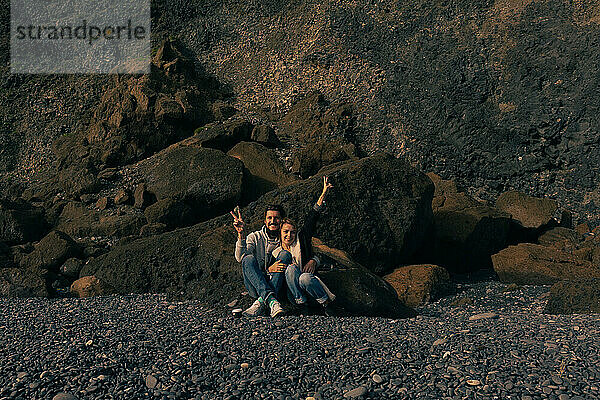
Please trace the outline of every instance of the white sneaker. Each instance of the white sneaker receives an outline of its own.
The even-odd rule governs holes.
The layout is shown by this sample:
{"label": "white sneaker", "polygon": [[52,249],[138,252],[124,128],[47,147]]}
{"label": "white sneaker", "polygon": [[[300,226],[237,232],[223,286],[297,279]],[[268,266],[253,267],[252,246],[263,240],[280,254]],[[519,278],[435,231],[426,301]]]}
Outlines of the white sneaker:
{"label": "white sneaker", "polygon": [[243,315],[250,317],[253,317],[263,315],[265,311],[266,307],[263,303],[258,300],[256,300],[250,307],[243,312]]}
{"label": "white sneaker", "polygon": [[270,315],[273,319],[274,318],[281,315],[285,313],[285,311],[281,306],[279,302],[275,300],[276,301],[272,301],[270,307],[271,308]]}

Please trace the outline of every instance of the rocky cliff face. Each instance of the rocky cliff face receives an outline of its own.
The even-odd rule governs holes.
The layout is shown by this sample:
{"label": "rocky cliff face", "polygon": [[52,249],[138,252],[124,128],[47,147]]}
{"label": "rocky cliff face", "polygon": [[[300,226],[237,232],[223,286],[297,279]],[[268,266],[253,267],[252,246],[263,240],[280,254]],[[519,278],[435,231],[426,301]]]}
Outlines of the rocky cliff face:
{"label": "rocky cliff face", "polygon": [[202,65],[234,89],[238,107],[264,119],[265,109],[273,113],[285,111],[306,93],[317,89],[332,101],[347,101],[355,105],[357,119],[355,133],[359,145],[367,154],[382,149],[407,157],[423,170],[436,172],[446,178],[454,178],[476,196],[489,199],[506,190],[517,189],[531,194],[555,197],[590,218],[600,202],[598,182],[599,105],[598,42],[599,9],[591,2],[470,1],[438,2],[416,1],[338,1],[238,2],[216,2],[190,7],[195,11],[178,25],[187,33],[181,37],[196,53]]}
{"label": "rocky cliff face", "polygon": [[[382,149],[404,157],[423,170],[436,172],[445,178],[453,178],[477,198],[492,199],[505,190],[518,189],[532,195],[554,197],[586,219],[597,218],[600,193],[598,182],[599,107],[598,40],[600,11],[593,2],[467,1],[443,2],[409,1],[298,1],[275,2],[217,1],[190,2],[153,1],[153,38],[156,42],[169,35],[179,37],[195,58],[197,67],[215,77],[234,97],[225,99],[255,122],[269,123],[279,134],[284,113],[308,94],[319,90],[328,102],[349,104],[355,112],[350,131],[340,132],[367,155]],[[11,179],[21,182],[48,166],[52,158],[50,143],[57,137],[77,131],[93,119],[92,113],[110,83],[105,76],[59,77],[11,76],[8,71],[8,40],[5,29],[0,42],[2,57],[0,96],[0,172],[4,183]],[[9,6],[5,3],[0,20],[7,26]]]}

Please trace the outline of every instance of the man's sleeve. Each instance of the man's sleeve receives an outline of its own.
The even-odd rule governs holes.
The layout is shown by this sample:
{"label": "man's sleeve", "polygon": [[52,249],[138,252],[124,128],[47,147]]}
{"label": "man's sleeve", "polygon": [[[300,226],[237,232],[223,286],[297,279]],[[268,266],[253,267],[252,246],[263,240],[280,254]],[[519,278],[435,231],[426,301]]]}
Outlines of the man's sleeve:
{"label": "man's sleeve", "polygon": [[235,248],[235,252],[234,253],[236,261],[241,262],[246,250],[246,239],[242,239],[238,237]]}
{"label": "man's sleeve", "polygon": [[238,262],[241,262],[244,256],[248,254],[253,254],[255,250],[256,244],[256,239],[255,234],[251,233],[244,239],[238,239],[236,243],[235,253],[235,257]]}

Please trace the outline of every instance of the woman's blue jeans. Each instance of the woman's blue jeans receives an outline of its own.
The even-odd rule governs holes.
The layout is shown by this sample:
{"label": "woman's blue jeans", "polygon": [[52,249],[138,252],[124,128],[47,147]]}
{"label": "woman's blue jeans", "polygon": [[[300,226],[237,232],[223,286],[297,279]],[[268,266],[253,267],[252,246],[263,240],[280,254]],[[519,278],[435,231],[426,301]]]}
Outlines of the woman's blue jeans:
{"label": "woman's blue jeans", "polygon": [[292,263],[292,254],[288,251],[282,250],[277,258],[289,266],[285,269],[285,278],[293,299],[298,304],[305,304],[307,300],[305,293],[307,293],[320,303],[324,303],[328,298],[327,294],[320,283],[312,273],[303,273],[298,266]]}

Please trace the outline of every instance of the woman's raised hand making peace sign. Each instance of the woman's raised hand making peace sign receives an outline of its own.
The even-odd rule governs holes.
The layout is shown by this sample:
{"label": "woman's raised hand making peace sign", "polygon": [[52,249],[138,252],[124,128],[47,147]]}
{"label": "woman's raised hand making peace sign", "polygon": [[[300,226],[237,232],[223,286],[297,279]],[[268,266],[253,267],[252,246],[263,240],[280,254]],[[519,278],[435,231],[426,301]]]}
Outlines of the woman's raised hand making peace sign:
{"label": "woman's raised hand making peace sign", "polygon": [[330,189],[334,186],[330,183],[329,184],[329,179],[326,175],[323,178],[323,189],[321,194],[318,200],[317,199],[317,204],[318,206],[322,206],[322,204],[327,193],[329,189]]}

